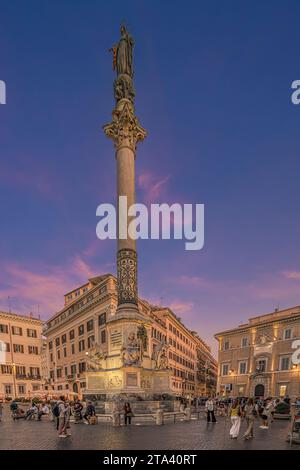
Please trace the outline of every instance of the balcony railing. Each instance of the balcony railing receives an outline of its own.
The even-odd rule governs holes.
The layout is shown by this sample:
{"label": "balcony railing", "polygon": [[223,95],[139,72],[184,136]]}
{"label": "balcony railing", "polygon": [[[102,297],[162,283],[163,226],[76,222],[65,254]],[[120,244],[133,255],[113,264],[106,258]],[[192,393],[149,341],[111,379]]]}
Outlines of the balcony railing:
{"label": "balcony railing", "polygon": [[41,380],[41,376],[37,374],[18,374],[17,372],[16,377],[17,379],[24,380]]}

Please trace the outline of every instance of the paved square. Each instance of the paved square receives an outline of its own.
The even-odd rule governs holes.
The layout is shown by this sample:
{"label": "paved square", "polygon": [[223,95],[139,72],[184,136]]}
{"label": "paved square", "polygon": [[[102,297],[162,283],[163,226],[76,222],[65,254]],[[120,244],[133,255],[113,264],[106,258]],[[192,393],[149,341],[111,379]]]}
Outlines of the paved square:
{"label": "paved square", "polygon": [[[51,450],[93,449],[98,450],[137,450],[141,449],[150,450],[189,450],[234,449],[240,450],[245,449],[291,449],[286,440],[290,423],[289,421],[275,421],[268,430],[259,429],[258,419],[255,425],[255,439],[246,442],[242,439],[234,440],[229,439],[230,420],[226,418],[218,418],[218,424],[207,424],[204,417],[188,422],[169,423],[162,426],[157,426],[153,424],[133,425],[126,427],[115,428],[110,424],[102,423],[92,426],[81,424],[75,425],[71,423],[72,436],[66,439],[58,438],[53,422],[41,421],[12,421],[9,411],[6,407],[0,427],[0,450],[20,450],[24,449]],[[242,422],[240,437],[245,430],[246,423]],[[300,450],[300,446],[293,445],[293,449]]]}

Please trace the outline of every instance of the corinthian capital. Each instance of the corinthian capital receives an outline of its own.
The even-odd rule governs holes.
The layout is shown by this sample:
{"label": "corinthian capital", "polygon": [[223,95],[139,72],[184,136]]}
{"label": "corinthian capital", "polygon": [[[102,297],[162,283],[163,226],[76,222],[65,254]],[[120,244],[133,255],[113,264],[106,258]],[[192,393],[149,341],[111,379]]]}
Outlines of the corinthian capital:
{"label": "corinthian capital", "polygon": [[103,129],[107,137],[111,138],[114,142],[114,145],[117,150],[123,147],[129,147],[134,153],[138,142],[143,140],[147,135],[146,131],[139,123],[137,118],[134,113],[134,109],[131,103],[127,101],[127,100],[113,111],[113,119],[111,123],[103,126]]}

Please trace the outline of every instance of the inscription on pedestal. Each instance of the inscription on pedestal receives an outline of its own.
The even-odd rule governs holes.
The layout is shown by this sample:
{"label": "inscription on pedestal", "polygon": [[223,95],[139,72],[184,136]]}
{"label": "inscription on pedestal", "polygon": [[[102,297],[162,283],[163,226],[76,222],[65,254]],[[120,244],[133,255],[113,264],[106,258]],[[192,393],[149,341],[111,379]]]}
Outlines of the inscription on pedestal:
{"label": "inscription on pedestal", "polygon": [[126,376],[126,385],[129,387],[136,387],[138,385],[137,374],[135,373],[127,373]]}
{"label": "inscription on pedestal", "polygon": [[122,345],[122,334],[121,330],[112,330],[110,336],[110,340],[111,350],[120,350],[120,349]]}

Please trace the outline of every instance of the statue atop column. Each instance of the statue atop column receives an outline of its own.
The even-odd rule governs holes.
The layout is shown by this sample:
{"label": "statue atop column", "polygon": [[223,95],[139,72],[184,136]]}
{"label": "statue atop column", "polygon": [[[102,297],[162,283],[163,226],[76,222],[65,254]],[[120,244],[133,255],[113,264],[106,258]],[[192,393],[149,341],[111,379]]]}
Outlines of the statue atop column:
{"label": "statue atop column", "polygon": [[126,28],[123,24],[120,29],[121,37],[118,43],[109,50],[113,52],[113,68],[117,73],[117,77],[114,82],[114,93],[116,102],[124,98],[128,99],[133,103],[135,95],[133,84],[133,50],[134,42],[132,36],[127,32]]}

